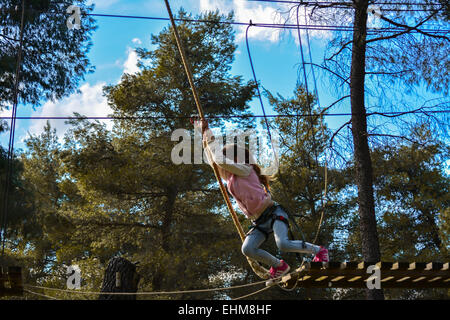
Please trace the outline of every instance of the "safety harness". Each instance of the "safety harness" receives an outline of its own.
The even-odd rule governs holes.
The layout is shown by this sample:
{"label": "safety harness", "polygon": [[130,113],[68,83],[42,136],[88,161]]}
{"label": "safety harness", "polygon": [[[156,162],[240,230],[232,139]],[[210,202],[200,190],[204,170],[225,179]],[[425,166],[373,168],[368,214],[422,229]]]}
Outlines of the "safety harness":
{"label": "safety harness", "polygon": [[[250,229],[247,235],[251,233],[254,229],[256,229],[264,234],[267,240],[269,236],[273,231],[273,225],[277,219],[285,223],[288,227],[289,229],[289,222],[285,217],[277,215],[275,212],[277,208],[282,206],[274,204],[266,209],[265,210],[261,215],[259,218],[254,221],[252,221],[252,226],[251,224]],[[266,223],[266,222],[271,219],[272,220],[270,226],[270,232],[268,232],[262,228],[260,226]]]}
{"label": "safety harness", "polygon": [[[276,220],[281,221],[287,225],[291,239],[294,239],[292,231],[290,227],[289,220],[284,217],[285,216],[277,215],[276,212],[277,208],[280,208],[289,215],[288,211],[284,207],[279,204],[274,204],[266,209],[257,220],[253,221],[249,231],[247,235],[251,233],[255,229],[259,231],[265,235],[265,242],[271,233],[273,233],[273,226]],[[262,228],[260,226],[266,223],[266,222],[271,219],[270,227],[270,231],[268,232]],[[306,246],[304,241],[301,242],[304,249]]]}

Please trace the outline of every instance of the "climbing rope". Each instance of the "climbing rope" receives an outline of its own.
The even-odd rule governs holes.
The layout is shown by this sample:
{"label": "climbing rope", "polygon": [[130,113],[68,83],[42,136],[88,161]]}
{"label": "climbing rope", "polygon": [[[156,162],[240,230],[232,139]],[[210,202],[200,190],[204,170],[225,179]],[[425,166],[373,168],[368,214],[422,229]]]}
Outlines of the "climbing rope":
{"label": "climbing rope", "polygon": [[[297,31],[299,42],[300,53],[302,64],[303,73],[306,93],[306,98],[309,114],[312,114],[312,109],[309,94],[308,81],[306,73],[306,64],[304,56],[301,33],[299,26],[300,26],[299,19],[299,10],[301,3],[298,4],[296,12],[297,26],[298,26]],[[325,155],[324,182],[324,192],[325,193],[321,192],[321,214],[318,225],[315,237],[313,243],[316,243],[319,235],[322,224],[325,211],[324,197],[326,197],[327,189],[327,161]],[[314,155],[317,168],[319,168],[318,156],[317,151],[317,147],[313,123],[313,119],[311,116],[310,120],[311,132],[313,141],[314,151]],[[309,39],[309,35],[307,34],[308,45],[311,62],[310,60],[310,64],[313,71],[311,49]],[[323,136],[324,134],[323,116],[321,112],[320,117],[320,124]],[[318,97],[318,92],[316,80],[314,74],[314,79],[316,96]],[[307,19],[306,8],[305,11],[305,23],[307,23]]]}
{"label": "climbing rope", "polygon": [[[172,25],[173,31],[179,52],[181,56],[183,65],[187,75],[188,79],[194,98],[195,102],[201,121],[205,121],[203,110],[197,93],[190,66],[187,59],[184,48],[182,44],[172,12],[168,0],[164,0],[166,5],[170,20]],[[245,234],[236,213],[233,208],[219,173],[217,164],[212,161],[212,165],[215,176],[219,184],[221,192],[223,196],[234,223],[242,242],[245,240]],[[267,279],[269,274],[267,269],[263,268],[258,262],[247,257],[248,262],[253,270],[260,278]],[[208,156],[211,156],[210,151],[207,147]]]}
{"label": "climbing rope", "polygon": [[[273,150],[274,150],[272,137],[270,129],[270,125],[267,119],[264,105],[260,91],[258,82],[249,46],[248,35],[249,28],[253,25],[251,19],[250,22],[246,29],[245,38],[250,65],[257,90],[258,96],[266,126]],[[299,17],[298,12],[300,4],[297,8],[297,21],[300,50],[301,50],[301,57],[305,80],[305,86],[309,111],[311,118],[311,133],[312,133],[315,157],[315,161],[318,167],[318,158],[313,125],[312,112],[311,103],[310,103],[308,86],[305,65],[306,65],[303,52],[299,23]],[[324,193],[321,192],[321,204],[322,210],[315,236],[313,242],[315,244],[318,238],[323,220],[325,207],[324,206],[324,197],[326,197],[327,191],[327,160],[325,154]],[[295,219],[290,219],[301,236],[303,241],[305,241],[304,236],[299,226],[296,224]],[[282,289],[289,292],[296,289],[299,280],[298,278],[293,287],[289,289],[285,288],[278,283],[276,284]],[[323,136],[324,135],[323,112],[320,112],[320,124]],[[313,70],[312,63],[311,48],[309,40],[309,34],[307,34],[308,45],[309,49],[311,67]],[[318,98],[318,92],[316,79],[313,71],[315,90],[316,95]],[[306,261],[303,259],[300,266],[301,269]],[[274,151],[275,160],[278,162],[278,157]],[[281,172],[279,172],[280,179],[282,175]],[[307,20],[305,10],[305,21]],[[242,298],[248,297],[246,295]]]}
{"label": "climbing rope", "polygon": [[25,292],[38,296],[43,297],[47,299],[54,300],[60,300],[54,297],[43,294],[38,293],[25,289],[24,290]]}
{"label": "climbing rope", "polygon": [[[264,105],[260,91],[251,53],[248,38],[248,32],[250,27],[253,25],[251,20],[247,27],[245,37],[246,35],[246,44],[250,65],[252,72],[254,80],[256,84],[258,96],[262,111],[269,137],[271,141],[273,150],[273,144],[270,125],[267,118]],[[322,211],[321,215],[315,236],[313,243],[316,243],[320,230],[323,221],[324,213],[324,202],[323,200],[324,196],[321,192],[321,199]],[[305,238],[300,228],[295,221],[295,219],[290,219],[293,223],[294,226],[301,236],[303,241],[305,241]],[[325,198],[327,191],[327,165],[325,162],[325,188]],[[306,86],[307,95],[307,99],[309,108],[309,113],[312,117],[312,112],[309,100],[309,91]],[[321,124],[322,132],[324,132],[323,118],[323,114],[321,112]],[[315,149],[315,160],[317,164],[318,162],[317,149]],[[302,56],[303,66],[305,65],[303,53]],[[282,177],[281,171],[279,172],[280,179]],[[313,139],[315,139],[314,132],[312,132]],[[275,153],[276,161],[278,161],[277,155]],[[301,37],[300,42],[301,44]],[[312,126],[312,119],[311,124]]]}
{"label": "climbing rope", "polygon": [[[170,295],[192,293],[202,293],[232,290],[251,287],[266,283],[266,280],[256,282],[228,287],[222,287],[202,289],[185,290],[175,291],[146,292],[110,292],[88,291],[83,291],[64,289],[54,288],[34,285],[24,284],[24,287],[34,289],[48,290],[53,291],[67,293],[85,295],[99,295],[103,294],[108,295],[143,295],[141,296],[150,295]],[[279,281],[283,277],[272,278],[272,281]],[[258,293],[255,292],[249,295]]]}

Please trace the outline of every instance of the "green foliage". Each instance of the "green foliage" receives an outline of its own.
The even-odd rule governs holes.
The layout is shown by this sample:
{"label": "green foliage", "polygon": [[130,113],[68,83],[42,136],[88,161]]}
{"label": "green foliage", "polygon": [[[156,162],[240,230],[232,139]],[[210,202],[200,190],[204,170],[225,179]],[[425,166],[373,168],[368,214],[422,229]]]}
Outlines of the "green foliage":
{"label": "green foliage", "polygon": [[[217,189],[212,171],[208,165],[174,165],[171,160],[171,150],[176,143],[169,138],[174,129],[190,126],[189,121],[171,118],[195,113],[195,107],[170,28],[151,38],[157,47],[154,51],[140,50],[142,71],[136,75],[125,75],[120,84],[104,89],[115,115],[149,116],[158,114],[168,117],[162,120],[146,119],[135,121],[117,120],[111,132],[102,124],[85,120],[71,122],[72,126],[65,137],[63,146],[58,141],[55,133],[48,125],[42,135],[27,139],[28,151],[23,155],[24,171],[23,176],[34,197],[33,203],[36,210],[33,216],[35,236],[26,239],[37,272],[30,275],[30,282],[65,286],[59,277],[67,265],[80,264],[83,279],[89,283],[89,287],[99,283],[100,274],[85,278],[83,274],[105,267],[110,257],[121,256],[139,262],[139,272],[143,277],[140,283],[142,290],[153,291],[207,287],[214,283],[219,286],[226,281],[218,273],[245,274],[248,270],[247,262],[240,252],[240,242],[231,220],[223,209],[223,201]],[[252,82],[244,83],[240,77],[229,74],[235,48],[233,32],[229,25],[215,23],[199,25],[185,23],[179,27],[184,43],[190,44],[189,54],[194,70],[198,69],[196,81],[207,115],[248,113],[248,103],[256,89]],[[209,13],[199,18],[214,20],[231,20],[232,16],[223,17],[217,13]],[[176,298],[199,298],[212,296],[210,295],[184,295]],[[249,119],[241,123],[247,126],[253,125]]]}
{"label": "green foliage", "polygon": [[[320,113],[323,112],[316,104],[314,96],[307,98],[305,89],[299,85],[295,90],[293,98],[287,99],[267,93],[270,102],[278,113],[291,115],[291,117],[282,117],[274,120],[274,125],[278,129],[281,140],[281,150],[280,169],[273,187],[274,197],[294,213],[301,215],[299,221],[307,241],[312,242],[315,236],[322,211],[325,211],[326,218],[323,222],[318,240],[323,245],[333,242],[334,226],[343,214],[339,209],[342,205],[338,195],[348,182],[340,171],[331,168],[327,168],[327,194],[323,204],[321,199],[324,194],[325,182],[325,176],[326,146],[330,136],[330,132],[320,119]],[[301,116],[310,113],[314,116],[308,117]],[[311,101],[311,107],[307,104]]]}
{"label": "green foliage", "polygon": [[[20,102],[38,105],[44,99],[55,100],[74,92],[86,73],[94,69],[90,66],[87,54],[91,46],[90,37],[95,28],[93,18],[83,16],[81,30],[68,30],[66,23],[68,16],[64,13],[70,4],[64,1],[33,0],[35,1],[26,1],[23,41],[22,66],[20,75],[21,85],[19,96]],[[20,41],[21,1],[13,0],[0,0],[0,7],[0,58],[0,108],[6,107],[12,103],[17,57]],[[94,7],[85,5],[85,0],[73,2],[84,12],[91,12]]]}
{"label": "green foliage", "polygon": [[[410,138],[414,141],[421,141],[421,144],[401,140],[384,144],[373,150],[371,155],[374,169],[374,186],[376,197],[377,224],[380,242],[382,261],[448,261],[450,257],[449,253],[448,230],[448,209],[450,205],[449,189],[450,183],[448,175],[444,170],[449,153],[449,148],[433,136],[427,125],[419,125],[411,130]],[[386,297],[392,299],[415,299],[419,298],[432,299],[449,298],[445,289],[428,290],[385,290]],[[357,226],[356,215],[349,223],[349,237],[346,247],[347,253],[354,256],[359,252],[359,230]]]}
{"label": "green foliage", "polygon": [[[169,137],[174,129],[191,127],[186,117],[195,114],[195,106],[170,27],[151,37],[155,50],[138,49],[141,71],[133,75],[124,75],[119,84],[105,87],[105,93],[117,119],[111,131],[100,123],[73,119],[63,142],[59,141],[55,130],[48,125],[40,136],[32,136],[26,141],[27,149],[14,163],[6,252],[7,262],[22,265],[27,271],[25,283],[66,288],[66,266],[80,265],[83,290],[96,291],[100,286],[107,263],[112,257],[121,256],[138,263],[141,291],[183,290],[250,283],[257,280],[240,250],[241,243],[218,190],[211,168],[207,165],[173,164],[169,156],[176,142]],[[280,170],[271,184],[273,198],[293,213],[306,241],[313,242],[323,210],[324,216],[317,243],[328,245],[332,260],[361,260],[361,253],[355,187],[352,177],[353,167],[336,168],[327,163],[327,194],[323,205],[321,198],[325,184],[325,159],[329,160],[327,149],[331,134],[318,115],[326,111],[318,107],[314,96],[307,97],[304,87],[297,86],[291,99],[265,92],[276,113],[292,115],[274,119],[270,125],[278,130],[281,140]],[[435,138],[425,124],[415,128],[410,134],[424,144],[392,143],[379,146],[372,152],[379,233],[383,260],[448,261],[450,230],[449,179],[443,168],[450,149]],[[207,116],[249,114],[248,103],[255,94],[255,85],[229,73],[236,47],[232,28],[226,24],[181,22],[179,28]],[[364,297],[361,290],[299,289],[289,292],[274,288],[257,295],[262,299],[351,299]],[[447,293],[442,290],[388,290],[388,298],[447,298]],[[162,299],[203,299],[235,297],[252,292],[253,287],[225,292],[156,297]],[[269,251],[285,258],[293,267],[299,264],[295,256],[278,252],[272,240],[263,245]],[[197,18],[216,21],[231,21],[232,15],[224,16],[212,11]],[[254,123],[249,118],[238,121],[239,127],[253,127]],[[5,155],[2,150],[0,171],[4,183]],[[71,299],[78,296],[45,292],[58,298]],[[210,126],[226,128],[219,119],[211,119]],[[38,96],[43,92],[37,84],[30,85]],[[10,65],[0,58],[0,68]],[[180,10],[179,17],[191,17]],[[303,236],[294,230],[297,240]],[[132,121],[126,116],[140,116]],[[249,225],[241,215],[242,225]],[[311,117],[299,116],[311,113]]]}
{"label": "green foliage", "polygon": [[[450,183],[449,177],[443,172],[444,162],[448,157],[448,148],[441,142],[433,139],[429,130],[424,126],[419,126],[412,133],[412,138],[423,141],[423,144],[412,143],[387,145],[373,151],[375,184],[381,219],[380,231],[386,228],[386,232],[390,236],[385,238],[384,243],[385,253],[390,257],[407,260],[419,259],[425,261],[449,259],[448,248],[444,244],[440,235],[441,216],[445,216],[445,211],[450,205],[449,187]],[[390,252],[390,247],[395,250]],[[392,227],[396,228],[395,233]]]}
{"label": "green foliage", "polygon": [[[301,230],[301,234],[292,226],[296,239],[314,242],[317,233],[318,237],[316,244],[326,245],[330,250],[330,254],[335,261],[342,254],[338,239],[335,239],[335,234],[339,232],[339,226],[342,222],[343,217],[348,213],[344,210],[347,206],[345,202],[341,200],[341,192],[348,182],[344,172],[331,168],[327,168],[327,193],[325,197],[325,173],[326,149],[330,134],[328,127],[320,121],[320,114],[325,111],[319,108],[313,95],[307,97],[306,90],[300,84],[295,89],[293,98],[286,98],[266,92],[267,98],[277,113],[291,116],[277,118],[272,121],[272,127],[276,128],[281,139],[280,152],[280,169],[271,185],[273,198],[288,209]],[[295,291],[297,297],[316,298],[332,297],[330,290],[321,290],[307,291],[299,289]],[[294,254],[284,255],[292,266],[300,265]],[[319,230],[317,229],[323,212],[324,217]],[[304,114],[313,114],[309,117],[305,117]],[[272,252],[276,252],[276,248],[271,248]]]}

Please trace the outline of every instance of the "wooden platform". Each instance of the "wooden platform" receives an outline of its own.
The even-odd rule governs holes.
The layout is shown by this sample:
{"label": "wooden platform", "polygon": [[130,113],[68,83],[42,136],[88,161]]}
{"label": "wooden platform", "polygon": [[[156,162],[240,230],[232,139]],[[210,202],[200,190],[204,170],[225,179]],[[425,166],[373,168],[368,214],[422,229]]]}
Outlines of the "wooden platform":
{"label": "wooden platform", "polygon": [[368,267],[375,264],[379,269],[381,288],[450,288],[450,276],[449,263],[432,262],[428,263],[422,262],[380,262],[376,263],[360,262],[330,262],[326,263],[318,262],[312,262],[306,263],[300,268],[284,276],[279,284],[286,288],[291,288],[296,285],[297,287],[320,288],[367,288],[368,279],[372,283],[375,275],[374,271],[368,273]]}

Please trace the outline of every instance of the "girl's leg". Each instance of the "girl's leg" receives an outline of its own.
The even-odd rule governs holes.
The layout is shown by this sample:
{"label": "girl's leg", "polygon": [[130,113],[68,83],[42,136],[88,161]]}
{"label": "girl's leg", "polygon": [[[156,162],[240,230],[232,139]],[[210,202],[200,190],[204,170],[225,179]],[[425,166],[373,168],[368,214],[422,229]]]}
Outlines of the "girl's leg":
{"label": "girl's leg", "polygon": [[[317,254],[321,247],[310,243],[297,240],[289,240],[288,233],[288,226],[283,222],[279,220],[275,220],[273,227],[274,235],[276,243],[279,249],[284,252],[294,252],[312,254]],[[286,213],[280,208],[278,208],[276,214],[281,215],[287,219],[288,217]]]}
{"label": "girl's leg", "polygon": [[265,240],[265,235],[255,228],[250,234],[248,234],[242,246],[242,253],[246,256],[257,261],[273,267],[278,267],[280,264],[280,260],[275,257],[266,251],[258,248],[263,244]]}

